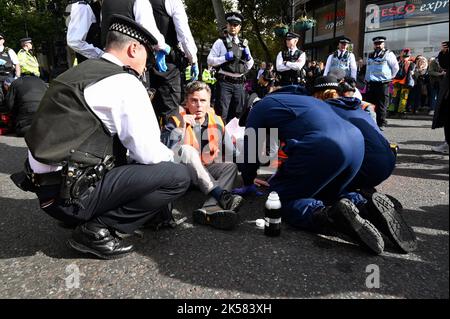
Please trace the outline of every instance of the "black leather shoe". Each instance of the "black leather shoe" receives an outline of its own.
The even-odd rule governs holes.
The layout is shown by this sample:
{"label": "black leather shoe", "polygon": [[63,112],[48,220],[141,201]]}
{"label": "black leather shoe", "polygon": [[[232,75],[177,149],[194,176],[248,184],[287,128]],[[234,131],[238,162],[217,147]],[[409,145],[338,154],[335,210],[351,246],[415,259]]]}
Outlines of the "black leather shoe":
{"label": "black leather shoe", "polygon": [[227,191],[223,191],[218,202],[221,207],[225,210],[231,210],[237,212],[242,205],[244,201],[243,197],[239,195],[234,195]]}
{"label": "black leather shoe", "polygon": [[367,210],[367,219],[371,221],[384,235],[390,239],[390,240],[399,251],[403,253],[409,253],[417,248],[417,242],[415,234],[412,228],[407,223],[398,211],[399,208],[384,194],[375,192],[368,198],[368,202],[365,206]]}
{"label": "black leather shoe", "polygon": [[129,244],[124,244],[124,242],[118,238],[112,235],[108,229],[102,227],[95,223],[87,222],[87,223],[80,225],[73,231],[72,238],[68,241],[70,246],[79,252],[92,254],[103,259],[113,259],[121,257],[129,253],[133,250],[133,246]]}
{"label": "black leather shoe", "polygon": [[314,220],[322,220],[322,224],[326,220],[337,230],[341,232],[357,239],[362,244],[376,254],[381,254],[384,249],[384,242],[382,236],[375,226],[369,221],[360,216],[358,209],[349,199],[344,198],[332,206],[324,209],[315,213]]}
{"label": "black leather shoe", "polygon": [[193,222],[199,224],[204,225],[208,225],[218,229],[226,230],[230,230],[236,227],[239,221],[239,215],[235,211],[229,210],[224,210],[217,206],[211,206],[198,209],[193,212]]}

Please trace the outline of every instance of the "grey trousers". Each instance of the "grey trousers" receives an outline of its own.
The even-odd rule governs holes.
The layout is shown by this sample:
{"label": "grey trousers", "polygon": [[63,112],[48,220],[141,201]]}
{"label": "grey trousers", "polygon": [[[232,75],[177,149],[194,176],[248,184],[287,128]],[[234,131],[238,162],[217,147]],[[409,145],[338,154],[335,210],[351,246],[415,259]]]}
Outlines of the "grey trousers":
{"label": "grey trousers", "polygon": [[[188,169],[191,179],[192,184],[198,187],[205,195],[210,193],[214,188],[218,186],[225,190],[230,191],[233,186],[238,173],[237,165],[233,163],[214,163],[204,166],[201,160],[200,155],[196,149],[189,145],[183,145],[174,151],[175,155],[175,162],[184,164]],[[217,201],[210,195],[203,205],[203,207],[217,205]]]}

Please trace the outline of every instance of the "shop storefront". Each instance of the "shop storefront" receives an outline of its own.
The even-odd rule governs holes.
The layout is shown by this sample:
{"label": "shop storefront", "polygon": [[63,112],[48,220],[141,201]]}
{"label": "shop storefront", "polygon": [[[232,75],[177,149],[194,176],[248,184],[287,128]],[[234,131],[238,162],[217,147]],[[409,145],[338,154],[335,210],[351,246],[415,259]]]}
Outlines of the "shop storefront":
{"label": "shop storefront", "polygon": [[329,53],[330,52],[336,49],[338,38],[344,36],[345,13],[346,13],[345,7],[346,1],[344,0],[333,0],[329,1],[312,1],[308,2],[308,9],[309,13],[317,22],[314,28],[305,33],[304,48],[307,52],[309,57],[318,60],[325,61]]}
{"label": "shop storefront", "polygon": [[441,42],[449,39],[449,0],[444,1],[426,0],[414,0],[410,1],[374,1],[366,3],[365,12],[364,41],[364,56],[366,57],[369,52],[373,50],[372,38],[376,36],[387,36],[387,47],[392,50],[397,54],[405,47],[411,48],[413,55],[424,55],[427,57],[437,56],[441,46]]}

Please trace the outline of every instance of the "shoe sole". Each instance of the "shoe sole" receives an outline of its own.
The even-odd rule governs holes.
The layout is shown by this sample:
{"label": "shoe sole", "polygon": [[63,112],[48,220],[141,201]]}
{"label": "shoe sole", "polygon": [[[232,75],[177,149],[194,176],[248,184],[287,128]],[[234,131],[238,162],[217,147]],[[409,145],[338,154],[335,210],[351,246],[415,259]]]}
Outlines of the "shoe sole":
{"label": "shoe sole", "polygon": [[375,226],[369,221],[361,217],[357,208],[350,200],[344,200],[339,203],[340,206],[339,209],[342,215],[345,219],[348,224],[362,242],[366,246],[377,255],[382,253],[384,249],[384,242],[382,236]]}
{"label": "shoe sole", "polygon": [[244,202],[244,201],[243,197],[238,198],[238,201],[235,202],[233,206],[231,206],[230,210],[235,211],[233,212],[238,212],[238,211],[242,206]]}
{"label": "shoe sole", "polygon": [[230,230],[234,228],[237,224],[239,219],[239,215],[235,211],[229,210],[224,210],[211,213],[207,213],[206,211],[198,210],[193,212],[193,219],[195,223],[203,225],[208,225],[218,229],[226,230]]}
{"label": "shoe sole", "polygon": [[403,216],[396,211],[394,203],[385,195],[380,193],[374,193],[371,199],[371,203],[373,207],[370,212],[371,214],[370,218],[379,228],[392,242],[401,252],[406,253],[413,251],[417,248],[417,242],[415,234],[413,230],[404,219]]}
{"label": "shoe sole", "polygon": [[71,247],[79,252],[87,254],[91,254],[96,256],[102,259],[108,260],[117,259],[124,257],[126,255],[131,252],[131,251],[116,255],[104,255],[88,247],[77,242],[72,239],[68,239],[68,243]]}

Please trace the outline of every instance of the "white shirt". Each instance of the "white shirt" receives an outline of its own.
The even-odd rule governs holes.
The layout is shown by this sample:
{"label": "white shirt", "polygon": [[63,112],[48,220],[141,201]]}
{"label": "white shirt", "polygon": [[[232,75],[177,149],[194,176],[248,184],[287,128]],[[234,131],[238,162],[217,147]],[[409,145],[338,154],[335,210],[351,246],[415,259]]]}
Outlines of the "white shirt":
{"label": "white shirt", "polygon": [[[13,51],[15,50],[9,49],[8,53],[11,60],[14,65],[18,65],[19,64],[19,60],[16,53]],[[0,52],[3,52],[5,47],[4,46],[0,46]]]}
{"label": "white shirt", "polygon": [[[88,87],[84,91],[84,96],[88,105],[108,130],[112,134],[117,134],[124,147],[128,149],[130,158],[141,164],[155,164],[166,161],[173,161],[173,152],[160,142],[160,131],[153,107],[146,90],[140,81],[134,75],[122,73],[108,77]],[[54,171],[59,167],[46,165],[35,161],[29,153],[30,159],[30,166],[35,173],[42,173]],[[123,66],[122,62],[114,56],[106,52],[102,57],[118,65]]]}
{"label": "white shirt", "polygon": [[[208,65],[217,66],[227,62],[225,56],[228,51],[225,46],[222,39],[219,39],[215,41],[207,58]],[[250,53],[250,60],[245,62],[246,71],[250,70],[254,66],[254,61]],[[218,73],[230,76],[237,77],[241,77],[243,74],[238,74],[227,72],[220,69]],[[232,37],[228,34],[228,38],[232,40],[235,44],[239,43],[237,37]]]}
{"label": "white shirt", "polygon": [[135,0],[133,8],[133,13],[135,17],[135,21],[142,25],[145,28],[155,37],[158,42],[154,49],[158,50],[164,50],[168,46],[165,42],[164,36],[162,35],[157,27],[153,12],[153,9],[149,0]]}
{"label": "white shirt", "polygon": [[[357,74],[357,66],[355,57],[353,53],[349,53],[350,72],[351,72],[350,76],[354,79],[356,80]],[[324,76],[327,76],[330,71],[332,60],[334,53],[328,57],[324,71]],[[338,50],[339,54],[338,56],[342,56],[346,51],[347,50],[341,51],[343,50]]]}
{"label": "white shirt", "polygon": [[103,50],[94,46],[94,45],[86,42],[87,35],[92,24],[97,22],[96,18],[90,5],[83,3],[77,3],[79,2],[71,4],[70,19],[66,37],[68,46],[78,53],[89,59],[94,59],[98,58],[103,54]]}
{"label": "white shirt", "polygon": [[[284,63],[282,51],[280,51],[277,56],[276,61],[276,70],[279,72],[288,71],[290,70],[299,71],[304,67],[306,60],[306,56],[305,52],[302,53],[296,62],[286,62],[286,66]],[[299,49],[292,50],[290,49],[288,50],[293,51],[291,54],[295,53],[295,51]]]}
{"label": "white shirt", "polygon": [[190,63],[197,63],[197,48],[188,23],[188,18],[184,8],[184,3],[180,0],[165,0],[165,8],[168,15],[172,17],[177,35],[177,40],[181,45],[184,52]]}

